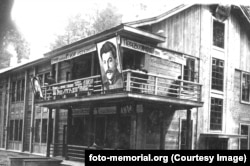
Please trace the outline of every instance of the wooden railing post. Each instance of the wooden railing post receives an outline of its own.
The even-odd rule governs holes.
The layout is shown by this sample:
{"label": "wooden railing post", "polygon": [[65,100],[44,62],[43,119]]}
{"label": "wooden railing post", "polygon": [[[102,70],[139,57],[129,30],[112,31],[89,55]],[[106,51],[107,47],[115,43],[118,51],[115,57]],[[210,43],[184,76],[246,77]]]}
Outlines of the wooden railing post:
{"label": "wooden railing post", "polygon": [[157,95],[158,91],[157,93],[158,85],[157,87],[158,83],[158,77],[155,76],[155,95]]}
{"label": "wooden railing post", "polygon": [[127,74],[127,80],[126,91],[130,91],[131,87],[130,88],[131,82],[131,71],[128,71]]}
{"label": "wooden railing post", "polygon": [[[183,86],[183,81],[181,80],[179,84],[178,90],[179,88],[178,95],[180,99],[181,97],[181,90]],[[179,81],[179,80],[178,79],[178,81]]]}

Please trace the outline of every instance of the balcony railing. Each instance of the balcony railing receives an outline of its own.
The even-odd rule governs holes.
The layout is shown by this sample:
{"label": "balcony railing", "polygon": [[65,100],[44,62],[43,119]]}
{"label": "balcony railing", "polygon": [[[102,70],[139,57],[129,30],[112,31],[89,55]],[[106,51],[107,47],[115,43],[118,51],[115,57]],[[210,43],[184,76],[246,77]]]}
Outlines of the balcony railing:
{"label": "balcony railing", "polygon": [[54,100],[73,97],[79,97],[104,94],[109,93],[131,92],[132,93],[139,94],[152,95],[164,97],[175,98],[190,100],[194,101],[201,102],[201,85],[193,82],[170,78],[165,76],[148,73],[144,73],[140,71],[132,70],[123,70],[124,82],[124,88],[110,91],[105,91],[102,87],[102,83],[100,75],[69,81],[67,82],[54,84],[43,87],[42,86],[42,90],[44,95],[44,100]]}

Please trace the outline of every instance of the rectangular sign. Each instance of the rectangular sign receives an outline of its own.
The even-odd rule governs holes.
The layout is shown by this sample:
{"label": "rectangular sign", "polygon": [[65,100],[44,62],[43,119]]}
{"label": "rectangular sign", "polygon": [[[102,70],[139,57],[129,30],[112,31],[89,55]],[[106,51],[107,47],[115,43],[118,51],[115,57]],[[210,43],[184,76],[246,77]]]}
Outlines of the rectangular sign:
{"label": "rectangular sign", "polygon": [[121,46],[127,48],[141,52],[155,56],[169,61],[184,65],[186,65],[186,61],[182,54],[180,54],[164,50],[163,50],[156,48],[143,44],[130,40],[123,38],[122,39]]}
{"label": "rectangular sign", "polygon": [[74,51],[58,56],[55,57],[51,59],[51,64],[53,64],[67,60],[77,57],[81,55],[86,54],[91,52],[96,51],[96,46],[94,45],[90,45],[85,47],[84,48],[78,49]]}
{"label": "rectangular sign", "polygon": [[93,82],[94,82],[93,78],[89,78],[91,79],[80,80],[66,84],[55,86],[53,86],[52,93],[53,96],[61,96],[67,94],[73,94],[79,92],[86,92],[92,89],[93,87]]}

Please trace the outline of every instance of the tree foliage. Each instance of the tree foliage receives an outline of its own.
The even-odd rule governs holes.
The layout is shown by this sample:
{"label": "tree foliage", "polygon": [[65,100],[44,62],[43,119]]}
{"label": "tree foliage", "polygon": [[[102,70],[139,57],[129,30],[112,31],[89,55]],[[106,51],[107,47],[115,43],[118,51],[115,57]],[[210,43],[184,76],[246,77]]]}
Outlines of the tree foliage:
{"label": "tree foliage", "polygon": [[121,23],[122,19],[122,15],[118,13],[116,8],[115,8],[110,4],[108,4],[106,8],[99,13],[97,10],[97,14],[95,20],[93,24],[93,29],[94,29],[96,33],[98,33],[111,28]]}
{"label": "tree foliage", "polygon": [[11,11],[14,1],[15,0],[2,0],[0,6],[1,15],[0,16],[0,68],[4,68],[9,66],[10,64],[10,57],[11,59],[12,55],[9,51],[8,53],[8,48],[11,44],[12,45],[14,49],[17,56],[17,63],[21,62],[22,59],[26,59],[29,57],[30,51],[29,45],[27,41],[26,41],[18,30],[14,22],[12,21],[11,16]]}
{"label": "tree foliage", "polygon": [[87,15],[78,14],[71,17],[68,20],[67,26],[66,26],[64,34],[60,35],[57,35],[56,39],[51,45],[51,49],[55,49],[69,44],[87,37],[103,31],[120,24],[122,20],[122,15],[118,13],[116,8],[110,4],[107,4],[106,9],[105,7],[102,11],[96,10],[93,15]]}

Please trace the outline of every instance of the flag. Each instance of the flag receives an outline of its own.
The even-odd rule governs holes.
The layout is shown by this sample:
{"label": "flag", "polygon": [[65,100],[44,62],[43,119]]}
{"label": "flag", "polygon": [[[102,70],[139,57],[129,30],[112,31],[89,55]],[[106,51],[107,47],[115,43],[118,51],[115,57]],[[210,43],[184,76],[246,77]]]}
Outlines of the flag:
{"label": "flag", "polygon": [[43,98],[43,94],[41,88],[40,82],[40,78],[36,76],[35,76],[31,78],[31,83],[33,91],[34,94],[40,96],[38,97]]}

